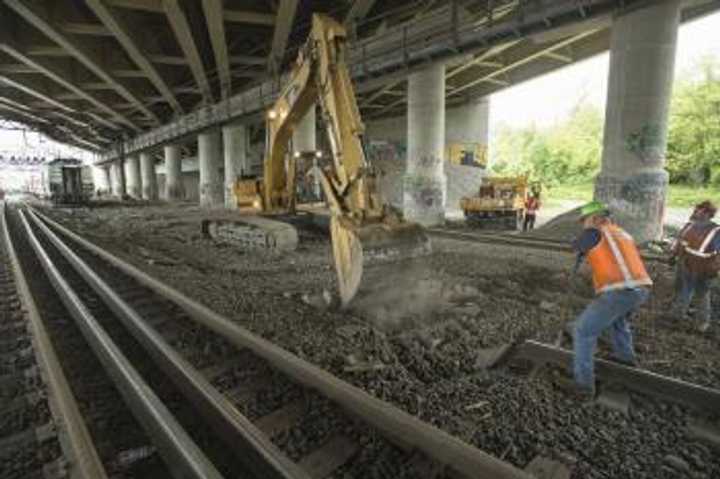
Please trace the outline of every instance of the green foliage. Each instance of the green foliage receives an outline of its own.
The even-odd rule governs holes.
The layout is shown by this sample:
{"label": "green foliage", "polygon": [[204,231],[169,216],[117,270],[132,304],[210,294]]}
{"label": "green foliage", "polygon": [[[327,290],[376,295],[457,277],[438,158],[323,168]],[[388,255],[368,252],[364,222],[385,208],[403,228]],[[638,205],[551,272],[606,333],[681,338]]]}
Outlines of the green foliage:
{"label": "green foliage", "polygon": [[[585,184],[591,182],[598,171],[601,157],[603,120],[601,112],[590,104],[579,104],[567,119],[549,128],[526,127],[522,128],[501,127],[496,141],[494,160],[491,168],[494,173],[507,175],[528,174],[532,180],[539,180],[548,186]],[[671,183],[676,184],[720,186],[720,59],[710,57],[702,60],[696,69],[676,81],[670,111],[667,154],[667,166]],[[648,138],[656,137],[660,133],[648,129],[628,138],[628,149],[642,151]]]}
{"label": "green foliage", "polygon": [[540,180],[544,185],[571,184],[587,182],[596,174],[599,165],[602,140],[602,118],[597,108],[588,104],[580,104],[573,112],[568,119],[550,128],[543,129],[532,127],[517,129],[506,127],[501,128],[497,141],[495,159],[492,166],[493,173],[508,175],[526,174],[533,180]]}
{"label": "green foliage", "polygon": [[668,140],[667,167],[672,183],[705,184],[720,185],[720,60],[710,57],[702,60],[698,68],[691,77],[679,80],[675,85],[671,108]]}

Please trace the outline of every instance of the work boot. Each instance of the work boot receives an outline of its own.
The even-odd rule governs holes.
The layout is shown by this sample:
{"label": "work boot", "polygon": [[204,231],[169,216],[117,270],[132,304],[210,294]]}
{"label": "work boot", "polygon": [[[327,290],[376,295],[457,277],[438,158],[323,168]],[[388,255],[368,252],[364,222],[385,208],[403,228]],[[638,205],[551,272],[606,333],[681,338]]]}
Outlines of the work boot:
{"label": "work boot", "polygon": [[582,403],[589,403],[594,401],[595,397],[595,390],[594,386],[586,387],[588,386],[582,386],[578,384],[573,380],[564,377],[556,376],[553,382],[555,386],[562,391],[572,399]]}
{"label": "work boot", "polygon": [[624,365],[624,366],[633,367],[638,367],[638,363],[636,359],[634,358],[629,359],[629,360],[621,358],[613,354],[611,354],[607,359],[608,361],[613,362]]}

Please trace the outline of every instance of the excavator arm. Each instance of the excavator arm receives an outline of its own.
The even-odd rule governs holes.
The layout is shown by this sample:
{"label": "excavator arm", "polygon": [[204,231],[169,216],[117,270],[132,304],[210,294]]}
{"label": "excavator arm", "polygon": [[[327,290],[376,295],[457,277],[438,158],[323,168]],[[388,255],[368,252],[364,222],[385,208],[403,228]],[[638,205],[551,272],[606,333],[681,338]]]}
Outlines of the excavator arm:
{"label": "excavator arm", "polygon": [[332,155],[332,164],[322,170],[321,181],[331,214],[331,237],[341,300],[345,306],[358,295],[372,296],[374,287],[382,287],[377,278],[393,278],[386,267],[401,261],[430,253],[430,243],[422,228],[417,224],[405,222],[400,214],[383,202],[376,184],[377,172],[369,163],[365,153],[363,139],[364,129],[346,62],[346,30],[341,24],[326,15],[314,14],[309,39],[300,52],[287,84],[267,116],[267,136],[262,205],[266,212],[294,212],[295,202],[294,161],[287,149],[293,130],[314,103],[320,104],[322,118],[325,123]]}

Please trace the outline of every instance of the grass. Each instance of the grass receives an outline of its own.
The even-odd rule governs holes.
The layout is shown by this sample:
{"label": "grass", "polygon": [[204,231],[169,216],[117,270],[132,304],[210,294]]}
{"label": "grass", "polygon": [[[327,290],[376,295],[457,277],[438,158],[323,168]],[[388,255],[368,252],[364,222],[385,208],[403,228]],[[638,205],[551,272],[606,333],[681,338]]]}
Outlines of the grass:
{"label": "grass", "polygon": [[[708,199],[720,205],[720,189],[716,187],[712,187],[685,185],[670,185],[668,195],[667,207],[690,207],[700,202]],[[585,184],[559,185],[553,187],[549,187],[544,190],[545,202],[546,206],[559,206],[565,201],[588,201],[592,199],[593,191],[593,183],[587,183]]]}

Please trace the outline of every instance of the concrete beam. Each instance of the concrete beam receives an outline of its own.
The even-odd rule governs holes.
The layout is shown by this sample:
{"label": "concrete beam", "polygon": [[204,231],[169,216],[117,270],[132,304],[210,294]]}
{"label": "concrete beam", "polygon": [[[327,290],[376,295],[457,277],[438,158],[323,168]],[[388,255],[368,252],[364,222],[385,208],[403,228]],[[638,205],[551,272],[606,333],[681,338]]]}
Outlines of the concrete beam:
{"label": "concrete beam", "polygon": [[63,22],[61,28],[66,33],[81,35],[102,36],[113,36],[111,31],[101,24],[77,22]]}
{"label": "concrete beam", "polygon": [[178,0],[162,0],[162,5],[168,20],[182,50],[190,66],[194,78],[201,92],[205,102],[213,102],[213,97],[204,66],[201,57],[186,16]]}
{"label": "concrete beam", "polygon": [[187,67],[188,63],[186,59],[182,56],[160,55],[147,55],[148,59],[152,62],[156,64],[175,66],[183,66]]}
{"label": "concrete beam", "polygon": [[117,78],[132,78],[147,79],[147,73],[141,70],[131,69],[117,69],[111,71],[112,75]]}
{"label": "concrete beam", "polygon": [[38,74],[39,72],[35,69],[26,65],[22,64],[2,64],[0,67],[0,73],[5,74]]}
{"label": "concrete beam", "polygon": [[68,51],[62,47],[42,46],[38,46],[36,47],[30,47],[26,49],[28,55],[37,56],[60,57],[70,57],[73,55]]}
{"label": "concrete beam", "polygon": [[223,20],[230,23],[242,23],[260,25],[271,26],[275,25],[276,19],[275,15],[255,12],[232,10],[225,10],[222,16]]}
{"label": "concrete beam", "polygon": [[37,122],[44,123],[48,123],[50,122],[46,119],[36,115],[24,109],[18,108],[17,107],[0,102],[0,110],[9,111],[13,113]]}
{"label": "concrete beam", "polygon": [[600,30],[594,29],[578,34],[559,42],[547,48],[530,55],[496,70],[489,74],[466,83],[453,89],[450,95],[455,95],[472,87],[480,83],[495,79],[496,77],[504,74],[509,71],[536,60],[548,54],[560,49],[564,48],[589,36],[596,34]]}
{"label": "concrete beam", "polygon": [[267,60],[265,57],[246,55],[234,55],[229,57],[229,61],[231,65],[261,66],[267,65]]}
{"label": "concrete beam", "polygon": [[161,0],[106,0],[106,3],[111,6],[121,8],[136,10],[153,13],[165,13],[161,1]]}
{"label": "concrete beam", "polygon": [[292,28],[299,0],[280,0],[279,7],[276,16],[275,28],[274,30],[270,56],[269,57],[270,62],[269,67],[271,72],[278,72],[279,70],[286,50],[287,44]]}
{"label": "concrete beam", "polygon": [[172,93],[169,86],[163,79],[145,54],[134,40],[135,36],[121,17],[113,13],[109,7],[105,5],[102,0],[84,0],[87,5],[121,45],[131,59],[140,69],[162,96],[176,114],[182,114],[183,110],[178,101]]}
{"label": "concrete beam", "polygon": [[71,112],[77,112],[74,108],[67,105],[40,91],[30,87],[25,83],[20,83],[5,76],[0,76],[0,85],[4,84],[5,85],[18,90],[42,101],[47,104],[64,111]]}
{"label": "concrete beam", "polygon": [[[16,59],[28,67],[35,70],[66,89],[100,109],[118,122],[122,123],[140,132],[139,127],[125,116],[116,111],[111,108],[103,101],[86,92],[82,87],[79,87],[59,71],[46,62],[31,58],[23,53],[21,48],[8,42],[0,44],[0,50]],[[117,130],[117,126],[109,121],[103,119],[100,123],[110,128]]]}
{"label": "concrete beam", "polygon": [[369,13],[372,8],[376,2],[376,0],[354,0],[352,5],[345,18],[344,23],[347,25],[354,22],[364,19]]}
{"label": "concrete beam", "polygon": [[202,0],[202,6],[213,49],[221,90],[222,99],[226,99],[230,95],[232,84],[232,79],[230,73],[230,66],[225,29],[223,18],[223,0]]}
{"label": "concrete beam", "polygon": [[159,124],[160,120],[155,113],[150,110],[131,92],[124,86],[115,80],[105,68],[101,66],[101,62],[87,51],[79,42],[69,38],[57,29],[46,13],[41,12],[37,9],[20,0],[3,0],[7,6],[48,37],[77,59],[97,76],[114,88],[117,93],[131,103],[155,124]]}

